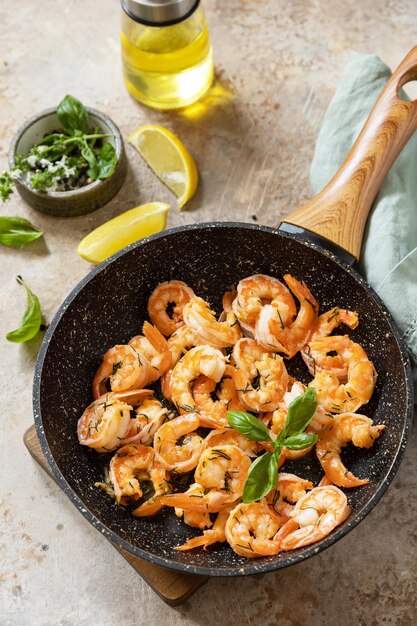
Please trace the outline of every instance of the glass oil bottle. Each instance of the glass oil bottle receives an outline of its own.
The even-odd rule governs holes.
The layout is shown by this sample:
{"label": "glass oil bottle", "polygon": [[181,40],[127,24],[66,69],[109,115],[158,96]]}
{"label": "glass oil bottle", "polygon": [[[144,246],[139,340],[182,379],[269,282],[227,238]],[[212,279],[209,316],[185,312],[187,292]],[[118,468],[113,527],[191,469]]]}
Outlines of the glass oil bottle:
{"label": "glass oil bottle", "polygon": [[157,109],[175,109],[191,104],[203,96],[213,81],[213,67],[212,52],[208,30],[200,0],[121,0],[122,9],[121,24],[121,36],[122,58],[125,83],[130,94],[141,103]]}

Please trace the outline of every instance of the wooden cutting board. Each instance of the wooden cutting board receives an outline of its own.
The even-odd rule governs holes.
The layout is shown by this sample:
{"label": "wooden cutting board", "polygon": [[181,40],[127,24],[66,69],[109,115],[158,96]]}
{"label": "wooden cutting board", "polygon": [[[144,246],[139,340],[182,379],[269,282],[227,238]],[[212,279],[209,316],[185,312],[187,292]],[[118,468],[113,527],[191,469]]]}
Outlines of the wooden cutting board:
{"label": "wooden cutting board", "polygon": [[[202,586],[208,579],[207,577],[190,574],[186,574],[172,571],[142,560],[124,549],[111,542],[114,547],[128,562],[144,580],[158,595],[163,600],[170,606],[176,606],[182,604]],[[54,476],[43,454],[39,440],[37,436],[35,426],[31,426],[24,434],[24,443],[31,455],[46,472],[51,478],[55,480]]]}

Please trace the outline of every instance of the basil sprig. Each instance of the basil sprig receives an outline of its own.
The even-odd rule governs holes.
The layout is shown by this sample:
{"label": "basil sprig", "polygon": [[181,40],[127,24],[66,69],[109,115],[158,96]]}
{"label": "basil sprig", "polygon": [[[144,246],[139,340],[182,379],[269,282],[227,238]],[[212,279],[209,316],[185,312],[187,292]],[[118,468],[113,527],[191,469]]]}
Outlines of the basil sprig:
{"label": "basil sprig", "polygon": [[43,232],[32,225],[27,219],[11,216],[0,216],[0,243],[7,246],[12,246],[14,247],[24,245],[37,239],[43,235]]}
{"label": "basil sprig", "polygon": [[318,438],[316,434],[304,433],[311,420],[317,408],[316,390],[311,386],[305,393],[293,400],[289,406],[285,426],[274,441],[270,436],[266,425],[252,414],[240,411],[230,410],[226,414],[229,425],[241,434],[252,440],[260,442],[269,441],[273,447],[273,452],[266,452],[255,460],[249,469],[248,476],[245,484],[242,498],[244,503],[250,503],[259,500],[275,488],[278,480],[278,465],[282,449],[299,450],[307,448],[316,443]]}
{"label": "basil sprig", "polygon": [[25,180],[33,190],[47,191],[66,191],[80,188],[96,180],[103,180],[112,176],[117,164],[117,155],[113,143],[103,141],[112,134],[100,132],[100,128],[90,128],[89,112],[79,100],[67,94],[57,107],[57,115],[60,128],[39,140],[25,155],[15,154],[15,165],[10,172],[6,171],[0,174],[0,199],[6,201],[13,192],[15,180]]}
{"label": "basil sprig", "polygon": [[25,312],[18,328],[10,332],[6,335],[6,339],[11,342],[18,343],[26,342],[35,337],[41,328],[42,324],[42,317],[39,299],[24,282],[21,276],[16,277],[17,282],[25,288],[27,296],[27,303]]}

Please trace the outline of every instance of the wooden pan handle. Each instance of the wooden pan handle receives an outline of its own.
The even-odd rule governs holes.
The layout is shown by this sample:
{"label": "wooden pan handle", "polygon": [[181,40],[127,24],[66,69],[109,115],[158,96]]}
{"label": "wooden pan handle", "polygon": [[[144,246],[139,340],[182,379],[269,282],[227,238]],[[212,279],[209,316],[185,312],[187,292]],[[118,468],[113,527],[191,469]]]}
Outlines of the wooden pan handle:
{"label": "wooden pan handle", "polygon": [[289,215],[284,221],[309,230],[335,243],[359,259],[365,224],[374,199],[384,178],[406,143],[417,127],[417,100],[410,102],[403,101],[397,95],[402,86],[408,82],[417,79],[417,45],[410,52],[397,68],[387,83],[374,106],[362,130],[337,173],[320,193],[306,204]]}

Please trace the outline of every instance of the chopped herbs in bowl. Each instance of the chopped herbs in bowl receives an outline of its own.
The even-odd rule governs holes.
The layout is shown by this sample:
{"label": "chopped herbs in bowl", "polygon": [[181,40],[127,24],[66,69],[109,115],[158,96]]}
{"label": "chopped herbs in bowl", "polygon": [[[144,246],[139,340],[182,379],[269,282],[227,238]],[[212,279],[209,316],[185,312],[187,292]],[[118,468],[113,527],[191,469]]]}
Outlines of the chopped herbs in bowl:
{"label": "chopped herbs in bowl", "polygon": [[10,170],[3,173],[0,177],[0,195],[3,201],[9,198],[15,186],[24,199],[36,209],[55,215],[68,216],[84,214],[96,209],[110,200],[120,188],[125,176],[126,167],[123,143],[118,127],[106,116],[92,109],[87,108],[73,96],[67,95],[56,108],[45,111],[31,120],[19,130],[13,142],[9,156]]}

